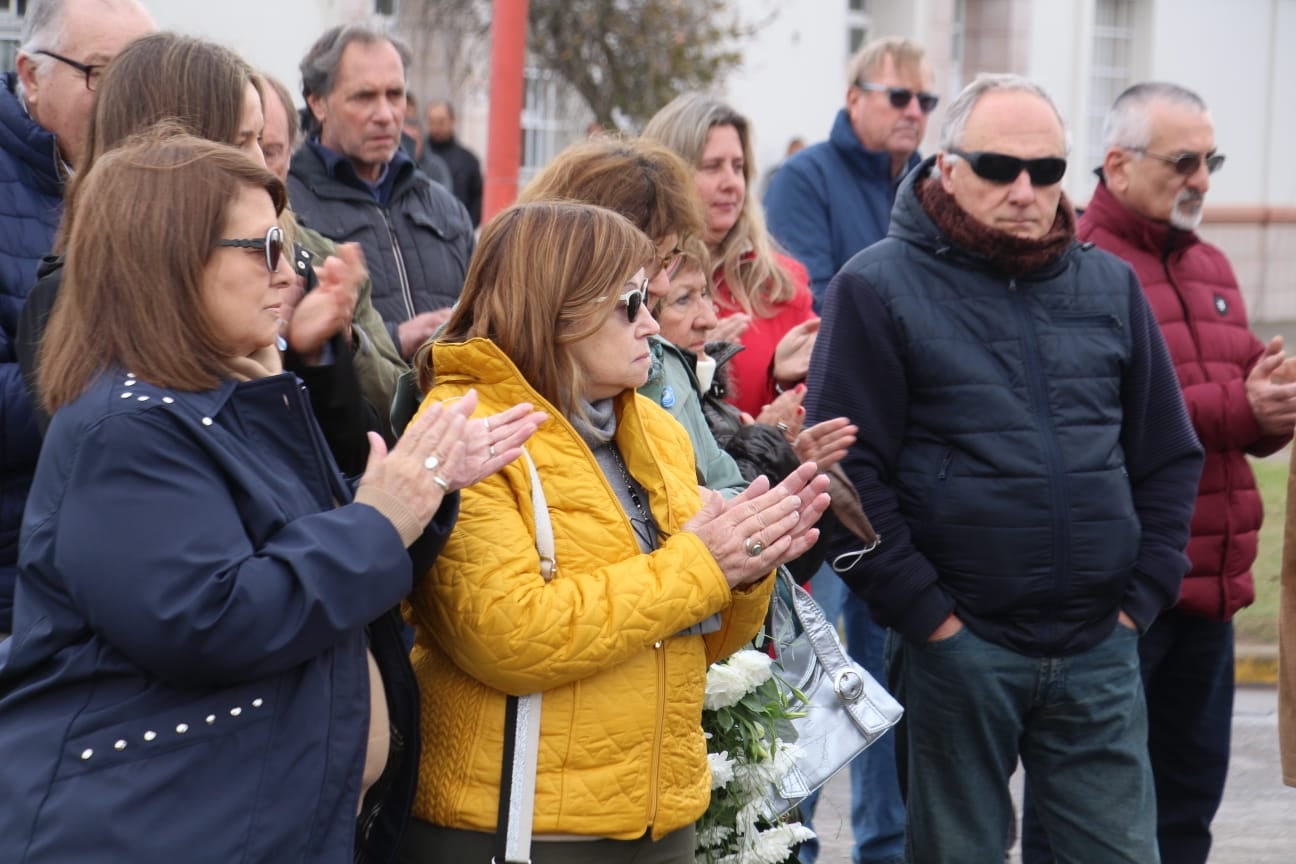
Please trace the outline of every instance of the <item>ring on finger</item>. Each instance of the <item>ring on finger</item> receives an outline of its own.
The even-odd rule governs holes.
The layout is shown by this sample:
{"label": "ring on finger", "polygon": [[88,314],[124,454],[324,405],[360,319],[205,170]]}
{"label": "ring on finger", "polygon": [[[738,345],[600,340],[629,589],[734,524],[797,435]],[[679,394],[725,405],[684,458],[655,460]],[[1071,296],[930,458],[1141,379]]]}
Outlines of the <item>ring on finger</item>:
{"label": "ring on finger", "polygon": [[496,450],[493,444],[488,444],[488,454],[490,458],[494,458],[496,455]]}
{"label": "ring on finger", "polygon": [[482,420],[486,433],[490,433],[491,427],[488,417],[483,417]]}
{"label": "ring on finger", "polygon": [[758,557],[764,550],[765,546],[759,537],[753,535],[746,540],[744,546],[745,550],[750,557]]}
{"label": "ring on finger", "polygon": [[778,430],[786,436],[790,429],[790,425],[783,421],[778,421],[775,425]]}
{"label": "ring on finger", "polygon": [[430,471],[434,471],[442,464],[442,460],[435,454],[431,454],[425,459],[423,464],[426,469]]}
{"label": "ring on finger", "polygon": [[442,491],[447,493],[450,491],[448,482],[440,475],[434,475],[432,479],[435,484],[442,489]]}

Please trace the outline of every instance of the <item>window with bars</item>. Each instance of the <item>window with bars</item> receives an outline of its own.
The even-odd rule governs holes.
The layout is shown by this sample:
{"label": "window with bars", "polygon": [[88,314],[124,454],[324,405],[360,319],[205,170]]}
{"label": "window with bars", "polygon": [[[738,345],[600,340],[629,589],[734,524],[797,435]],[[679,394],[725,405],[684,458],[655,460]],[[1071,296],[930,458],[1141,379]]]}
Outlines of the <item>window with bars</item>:
{"label": "window with bars", "polygon": [[1135,35],[1136,0],[1096,0],[1090,78],[1090,94],[1087,118],[1087,164],[1082,166],[1086,171],[1101,165],[1105,152],[1103,137],[1103,127],[1106,115],[1118,95],[1132,83],[1132,70]]}
{"label": "window with bars", "polygon": [[868,0],[847,0],[846,24],[847,40],[847,57],[853,56],[868,40],[872,22]]}

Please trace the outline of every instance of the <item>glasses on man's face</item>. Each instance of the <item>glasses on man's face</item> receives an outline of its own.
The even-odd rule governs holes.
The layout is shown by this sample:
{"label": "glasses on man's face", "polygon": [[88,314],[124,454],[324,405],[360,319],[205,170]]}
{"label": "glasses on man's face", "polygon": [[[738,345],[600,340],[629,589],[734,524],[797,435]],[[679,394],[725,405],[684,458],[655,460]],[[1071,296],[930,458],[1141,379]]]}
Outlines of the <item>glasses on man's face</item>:
{"label": "glasses on man's face", "polygon": [[49,57],[65,64],[84,74],[86,89],[94,93],[97,87],[105,64],[88,65],[50,51],[38,50],[32,53]]}
{"label": "glasses on man's face", "polygon": [[1060,157],[1047,157],[1028,159],[987,151],[970,152],[952,148],[947,152],[966,161],[977,176],[992,183],[1003,185],[1014,183],[1024,170],[1028,172],[1032,186],[1046,186],[1058,183],[1066,173],[1067,161]]}
{"label": "glasses on man's face", "polygon": [[275,225],[269,228],[264,238],[250,239],[230,239],[220,240],[217,245],[221,247],[231,247],[263,250],[265,255],[265,263],[270,273],[276,273],[284,246],[284,236],[282,230],[279,226]]}
{"label": "glasses on man's face", "polygon": [[1207,153],[1186,152],[1173,156],[1159,154],[1142,147],[1130,147],[1125,149],[1172,165],[1176,173],[1186,177],[1190,177],[1197,174],[1204,161],[1208,174],[1214,174],[1221,168],[1225,160],[1225,155],[1213,150]]}
{"label": "glasses on man's face", "polygon": [[636,287],[620,295],[618,306],[624,305],[628,322],[633,324],[636,320],[640,310],[647,303],[649,279],[645,276]]}
{"label": "glasses on man's face", "polygon": [[855,86],[862,90],[869,92],[883,92],[887,93],[890,105],[897,110],[904,110],[916,97],[922,113],[929,114],[934,110],[939,101],[939,96],[927,91],[920,91],[916,92],[908,88],[894,87],[879,84],[857,81]]}

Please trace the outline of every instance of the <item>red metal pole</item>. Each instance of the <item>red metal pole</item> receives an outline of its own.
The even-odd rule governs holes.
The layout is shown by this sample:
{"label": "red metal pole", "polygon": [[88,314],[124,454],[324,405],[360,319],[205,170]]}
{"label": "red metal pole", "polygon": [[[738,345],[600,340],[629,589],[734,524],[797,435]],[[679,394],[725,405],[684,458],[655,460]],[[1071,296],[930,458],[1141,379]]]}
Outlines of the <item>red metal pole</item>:
{"label": "red metal pole", "polygon": [[490,99],[486,169],[483,209],[483,222],[514,202],[517,194],[518,174],[521,161],[521,116],[523,108],[525,54],[528,22],[528,0],[495,0],[493,7]]}

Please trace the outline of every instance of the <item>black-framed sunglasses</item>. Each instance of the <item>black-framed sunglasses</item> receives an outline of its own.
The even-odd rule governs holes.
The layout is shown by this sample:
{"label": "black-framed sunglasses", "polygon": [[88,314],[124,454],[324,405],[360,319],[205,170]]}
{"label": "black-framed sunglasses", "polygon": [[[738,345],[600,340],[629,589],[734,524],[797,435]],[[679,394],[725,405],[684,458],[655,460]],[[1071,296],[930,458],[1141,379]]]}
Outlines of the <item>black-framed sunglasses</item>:
{"label": "black-framed sunglasses", "polygon": [[43,50],[38,50],[32,53],[49,57],[65,64],[84,74],[86,88],[93,93],[96,89],[105,64],[98,64],[90,65],[82,63],[51,51]]}
{"label": "black-framed sunglasses", "polygon": [[248,239],[228,239],[220,240],[217,245],[221,247],[230,247],[260,250],[264,251],[265,257],[265,263],[270,273],[276,273],[284,246],[284,237],[282,229],[277,225],[273,225],[268,229],[264,238]]}
{"label": "black-framed sunglasses", "polygon": [[649,279],[645,276],[636,287],[620,295],[618,305],[624,304],[628,322],[633,324],[637,319],[639,311],[647,303]]}
{"label": "black-framed sunglasses", "polygon": [[1024,170],[1028,172],[1032,186],[1046,186],[1058,183],[1066,172],[1067,160],[1060,157],[1045,157],[1028,159],[987,151],[970,152],[951,148],[948,153],[966,161],[977,176],[990,182],[998,184],[1014,183]]}
{"label": "black-framed sunglasses", "polygon": [[1190,177],[1197,174],[1204,161],[1208,174],[1214,174],[1222,167],[1225,161],[1225,155],[1213,150],[1207,153],[1187,152],[1181,153],[1176,156],[1170,156],[1156,153],[1142,147],[1130,147],[1124,149],[1159,160],[1173,166],[1175,172],[1181,176]]}
{"label": "black-framed sunglasses", "polygon": [[870,92],[883,92],[887,93],[890,105],[897,110],[902,110],[908,107],[912,99],[917,98],[920,110],[925,114],[930,114],[936,107],[939,102],[939,96],[928,91],[914,91],[908,88],[894,87],[879,84],[857,81],[855,86],[862,90]]}

